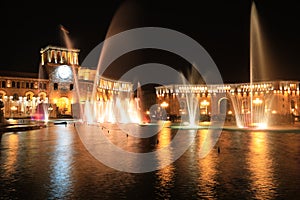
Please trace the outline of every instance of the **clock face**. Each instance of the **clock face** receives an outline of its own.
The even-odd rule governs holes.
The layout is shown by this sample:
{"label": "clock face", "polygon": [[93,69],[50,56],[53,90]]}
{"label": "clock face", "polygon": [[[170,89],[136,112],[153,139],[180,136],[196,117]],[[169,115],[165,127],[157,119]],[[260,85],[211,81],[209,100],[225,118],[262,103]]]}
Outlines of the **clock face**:
{"label": "clock face", "polygon": [[64,79],[68,78],[71,74],[71,70],[69,66],[63,65],[64,66],[60,66],[58,69],[58,74],[60,78]]}

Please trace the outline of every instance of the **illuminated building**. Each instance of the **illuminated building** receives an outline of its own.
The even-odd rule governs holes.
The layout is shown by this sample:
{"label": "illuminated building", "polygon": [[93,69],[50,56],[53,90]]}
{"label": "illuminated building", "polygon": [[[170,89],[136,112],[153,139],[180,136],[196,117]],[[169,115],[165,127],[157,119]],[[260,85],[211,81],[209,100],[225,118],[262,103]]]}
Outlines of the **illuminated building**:
{"label": "illuminated building", "polygon": [[[132,85],[131,83],[112,80],[101,77],[95,77],[96,70],[80,66],[78,58],[80,50],[78,49],[70,49],[54,46],[48,46],[40,50],[41,59],[40,68],[38,73],[30,73],[6,71],[0,71],[0,99],[2,99],[5,105],[4,112],[6,118],[15,118],[32,117],[36,115],[38,107],[41,103],[47,105],[47,109],[50,117],[54,118],[61,117],[73,117],[73,108],[76,82],[77,80],[79,84],[79,93],[84,94],[92,92],[94,80],[97,78],[97,91],[95,99],[103,99],[106,101],[121,93],[125,93],[132,94]],[[83,102],[87,100],[85,95],[82,95],[81,102]]]}
{"label": "illuminated building", "polygon": [[299,92],[300,82],[291,80],[289,81],[276,81],[256,82],[251,85],[247,83],[226,84],[220,85],[169,85],[156,87],[157,104],[168,103],[168,114],[175,120],[188,114],[188,107],[186,101],[187,95],[192,95],[197,99],[200,118],[205,119],[216,119],[222,117],[227,121],[234,120],[234,117],[238,115],[243,116],[250,115],[252,110],[252,117],[260,118],[268,116],[270,122],[274,124],[287,123],[299,120],[300,107],[300,101]]}

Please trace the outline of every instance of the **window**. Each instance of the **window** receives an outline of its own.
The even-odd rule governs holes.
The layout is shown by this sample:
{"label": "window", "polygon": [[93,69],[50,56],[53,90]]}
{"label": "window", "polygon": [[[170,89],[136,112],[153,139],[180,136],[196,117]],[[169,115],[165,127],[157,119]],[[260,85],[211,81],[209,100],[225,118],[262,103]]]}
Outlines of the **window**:
{"label": "window", "polygon": [[54,83],[54,90],[58,90],[58,83]]}
{"label": "window", "polygon": [[70,84],[70,91],[73,90],[73,84]]}
{"label": "window", "polygon": [[31,94],[27,94],[27,96],[26,96],[28,101],[31,100],[32,97]]}
{"label": "window", "polygon": [[19,99],[19,97],[17,93],[16,93],[14,94],[13,95],[13,100],[15,101]]}
{"label": "window", "polygon": [[2,88],[6,88],[6,81],[2,81],[1,86]]}
{"label": "window", "polygon": [[15,81],[12,81],[12,88],[15,88],[16,84],[15,85]]}

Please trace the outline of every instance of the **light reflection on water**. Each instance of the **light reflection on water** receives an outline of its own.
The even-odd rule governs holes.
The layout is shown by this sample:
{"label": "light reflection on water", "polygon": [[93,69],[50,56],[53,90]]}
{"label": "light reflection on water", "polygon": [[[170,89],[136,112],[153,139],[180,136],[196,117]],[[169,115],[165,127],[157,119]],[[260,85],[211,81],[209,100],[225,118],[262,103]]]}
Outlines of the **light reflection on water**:
{"label": "light reflection on water", "polygon": [[52,159],[50,165],[51,172],[50,173],[50,195],[54,197],[59,199],[65,197],[68,193],[72,193],[72,188],[71,188],[73,180],[73,177],[71,175],[72,166],[74,159],[72,153],[73,155],[73,144],[72,146],[73,139],[73,135],[71,134],[65,134],[62,132],[58,133],[57,132],[57,137],[55,145],[54,143],[53,154]]}
{"label": "light reflection on water", "polygon": [[[198,180],[199,194],[197,195],[204,197],[212,199],[216,196],[216,191],[214,190],[217,185],[216,175],[217,173],[216,164],[215,160],[217,155],[215,154],[208,154],[205,159],[200,159],[198,162],[199,177]],[[200,147],[204,146],[203,148],[207,148],[206,146],[210,146],[210,144],[202,143],[206,140],[207,141],[212,141],[210,140],[205,139],[210,137],[211,132],[207,130],[202,130],[198,133],[200,134],[198,141],[198,146],[200,151]]]}
{"label": "light reflection on water", "polygon": [[[195,139],[193,133],[186,130],[179,134],[186,134],[186,140],[194,140],[193,144],[178,160],[164,168],[153,172],[143,173],[126,173],[115,170],[104,165],[91,156],[84,147],[73,127],[56,126],[43,129],[16,133],[7,133],[3,135],[1,140],[0,169],[0,199],[30,199],[33,194],[40,199],[123,199],[245,199],[292,199],[300,196],[299,190],[300,180],[299,174],[300,158],[300,133],[255,132],[223,131],[217,144],[205,158],[199,159],[199,150],[210,144],[202,141],[213,141],[213,136],[211,132],[206,130],[198,130]],[[128,136],[116,129],[105,134],[115,144],[128,151],[137,152],[153,151],[167,147],[178,132],[165,127],[157,136],[157,140],[140,139]],[[160,163],[173,158],[172,148],[163,154],[157,153],[156,156]]]}
{"label": "light reflection on water", "polygon": [[[175,168],[173,164],[171,164],[157,171],[156,172],[156,180],[157,178],[155,190],[159,191],[158,193],[160,198],[163,199],[170,199],[172,196],[170,192],[172,188],[174,185]],[[170,144],[172,140],[172,136],[171,129],[162,129],[162,130],[158,135],[158,140],[157,149],[165,148]],[[173,157],[171,149],[166,149],[168,150],[168,154],[163,154],[163,155],[158,152],[157,155],[157,159],[162,162],[165,160],[173,160]]]}
{"label": "light reflection on water", "polygon": [[2,155],[2,152],[1,155],[1,160],[3,159],[3,165],[2,162],[1,162],[2,166],[6,173],[3,175],[7,178],[8,178],[13,175],[16,171],[17,160],[18,154],[19,142],[19,138],[17,134],[12,134],[10,137],[10,138],[7,143],[7,154]]}
{"label": "light reflection on water", "polygon": [[255,199],[273,199],[276,195],[276,190],[277,182],[274,176],[274,166],[273,161],[271,156],[270,158],[270,141],[268,140],[268,136],[266,132],[253,132],[249,133],[250,141],[249,149],[247,157],[248,158],[247,163],[249,165],[251,185],[251,191],[254,191]]}

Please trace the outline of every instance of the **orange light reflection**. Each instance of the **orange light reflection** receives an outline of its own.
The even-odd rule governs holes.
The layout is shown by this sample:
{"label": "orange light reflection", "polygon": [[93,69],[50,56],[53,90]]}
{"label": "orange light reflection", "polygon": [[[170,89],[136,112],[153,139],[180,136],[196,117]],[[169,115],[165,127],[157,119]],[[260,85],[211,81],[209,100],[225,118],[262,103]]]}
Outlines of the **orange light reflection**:
{"label": "orange light reflection", "polygon": [[268,141],[267,132],[252,132],[250,136],[250,149],[248,157],[249,158],[248,162],[249,168],[251,175],[250,179],[252,182],[251,186],[251,190],[255,192],[256,199],[267,199],[271,198],[276,195],[275,189],[277,184],[273,176],[274,168],[270,154],[268,145]]}

